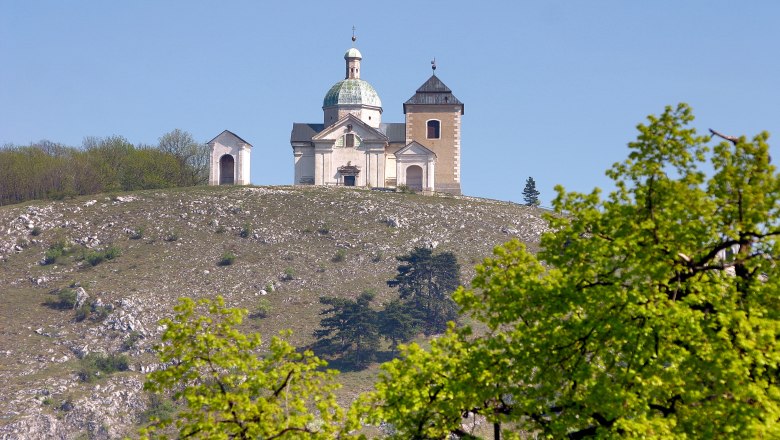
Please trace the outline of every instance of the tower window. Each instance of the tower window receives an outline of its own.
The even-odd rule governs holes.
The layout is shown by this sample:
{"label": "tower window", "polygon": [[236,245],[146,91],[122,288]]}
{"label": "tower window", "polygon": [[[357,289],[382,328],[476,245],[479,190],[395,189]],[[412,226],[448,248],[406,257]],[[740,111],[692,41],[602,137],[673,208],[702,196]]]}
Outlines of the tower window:
{"label": "tower window", "polygon": [[440,120],[427,120],[427,139],[440,139]]}

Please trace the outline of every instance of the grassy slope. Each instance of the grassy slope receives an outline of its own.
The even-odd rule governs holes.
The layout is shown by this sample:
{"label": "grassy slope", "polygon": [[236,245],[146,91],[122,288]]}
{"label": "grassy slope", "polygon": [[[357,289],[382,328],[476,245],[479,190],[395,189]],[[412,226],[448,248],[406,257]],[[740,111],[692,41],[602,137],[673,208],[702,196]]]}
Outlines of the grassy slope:
{"label": "grassy slope", "polygon": [[[74,376],[77,365],[75,353],[86,351],[118,351],[131,325],[146,336],[131,352],[134,370],[150,366],[155,360],[149,349],[159,336],[158,319],[169,315],[177,297],[225,296],[228,305],[255,309],[262,289],[273,283],[276,289],[264,296],[272,304],[268,318],[249,320],[247,328],[269,336],[286,327],[293,330],[292,342],[301,346],[312,342],[311,332],[318,326],[319,295],[355,296],[368,287],[377,291],[376,308],[397,294],[384,283],[395,275],[395,256],[408,252],[414,245],[435,244],[438,250],[453,250],[461,264],[464,283],[473,276],[473,268],[494,246],[516,236],[533,248],[544,225],[540,210],[508,203],[457,197],[433,197],[339,188],[303,187],[197,188],[138,192],[117,197],[96,196],[61,202],[36,202],[0,208],[0,278],[3,288],[0,312],[0,376],[6,398],[0,405],[0,427],[32,413],[62,416],[56,405],[68,398],[87,408],[104,397],[105,389],[131,391],[116,405],[121,415],[102,415],[100,410],[70,413],[63,419],[77,428],[84,419],[117,426],[107,437],[131,426],[141,405],[137,397],[141,374],[129,372],[100,386],[79,383]],[[90,295],[117,307],[107,320],[74,322],[74,313],[44,306],[52,291],[78,281]],[[47,247],[59,238],[88,242],[112,243],[123,249],[120,258],[91,268],[70,256],[54,265],[38,265]],[[346,402],[359,392],[369,388],[377,370],[376,364],[367,370],[344,374],[342,398]],[[233,265],[221,267],[216,264],[222,254],[229,251],[238,257]],[[21,252],[8,250],[20,240],[34,240]],[[252,226],[253,235],[243,239],[238,234],[246,223]],[[29,222],[43,230],[38,237],[29,236]],[[345,262],[331,261],[340,248],[346,251]],[[143,238],[131,240],[129,231],[144,228]],[[294,271],[294,280],[282,281],[285,272]],[[177,241],[164,241],[172,231],[179,237]],[[387,224],[400,221],[399,228]]]}

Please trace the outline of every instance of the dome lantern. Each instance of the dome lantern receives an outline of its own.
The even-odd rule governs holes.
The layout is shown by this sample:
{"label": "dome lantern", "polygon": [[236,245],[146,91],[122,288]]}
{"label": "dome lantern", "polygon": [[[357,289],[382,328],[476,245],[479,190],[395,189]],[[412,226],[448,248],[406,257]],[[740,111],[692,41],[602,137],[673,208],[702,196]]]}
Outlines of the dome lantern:
{"label": "dome lantern", "polygon": [[362,55],[359,50],[353,47],[346,51],[344,58],[346,62],[346,74],[345,79],[360,79],[360,63],[362,59]]}
{"label": "dome lantern", "polygon": [[368,82],[360,78],[360,70],[362,55],[357,48],[352,47],[345,52],[344,56],[346,67],[345,79],[334,84],[329,90],[323,100],[324,122],[326,126],[334,123],[348,113],[353,114],[371,126],[378,127],[381,122],[382,104],[377,92]]}

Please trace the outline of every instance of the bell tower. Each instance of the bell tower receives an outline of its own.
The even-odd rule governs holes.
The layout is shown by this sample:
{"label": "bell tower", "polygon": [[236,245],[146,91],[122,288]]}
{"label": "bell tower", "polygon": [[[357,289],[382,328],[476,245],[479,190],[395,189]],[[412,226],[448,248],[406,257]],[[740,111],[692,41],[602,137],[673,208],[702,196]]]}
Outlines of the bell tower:
{"label": "bell tower", "polygon": [[460,171],[461,155],[461,117],[464,113],[464,104],[455,97],[452,92],[435,74],[436,64],[435,59],[431,62],[433,74],[403,106],[406,122],[406,143],[417,142],[435,153],[436,157],[435,178],[436,191],[446,192],[461,195],[461,175]]}

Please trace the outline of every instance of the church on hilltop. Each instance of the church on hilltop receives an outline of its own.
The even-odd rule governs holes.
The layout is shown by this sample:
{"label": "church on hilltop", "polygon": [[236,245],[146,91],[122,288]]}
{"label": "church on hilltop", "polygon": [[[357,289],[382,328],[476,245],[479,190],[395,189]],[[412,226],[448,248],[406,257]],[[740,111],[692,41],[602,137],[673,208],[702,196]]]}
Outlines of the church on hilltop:
{"label": "church on hilltop", "polygon": [[[323,123],[293,123],[290,141],[294,157],[294,185],[322,185],[394,188],[405,186],[418,191],[461,194],[460,154],[461,150],[461,117],[464,113],[464,105],[435,74],[436,66],[432,61],[433,73],[403,105],[405,123],[382,123],[383,108],[378,94],[371,84],[361,78],[362,53],[353,47],[345,52],[345,78],[332,86],[323,99]],[[209,185],[245,185],[250,183],[250,155],[252,146],[232,132],[226,130],[207,143],[211,150]]]}
{"label": "church on hilltop", "polygon": [[461,144],[461,117],[464,113],[464,105],[435,74],[436,65],[432,63],[433,75],[418,88],[413,96],[403,104],[405,123],[382,123],[383,108],[378,94],[371,84],[361,78],[362,53],[353,47],[345,52],[345,78],[332,86],[323,99],[323,123],[293,123],[290,141],[294,156],[294,185],[332,185],[395,188],[402,185],[420,191],[433,191],[461,194],[460,156]]}

